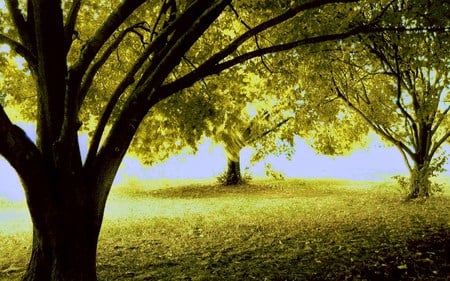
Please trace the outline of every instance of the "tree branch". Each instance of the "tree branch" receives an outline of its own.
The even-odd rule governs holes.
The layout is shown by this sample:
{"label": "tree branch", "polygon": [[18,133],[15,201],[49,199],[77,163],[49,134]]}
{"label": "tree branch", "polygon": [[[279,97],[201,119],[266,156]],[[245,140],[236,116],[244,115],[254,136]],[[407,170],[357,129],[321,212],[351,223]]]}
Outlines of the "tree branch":
{"label": "tree branch", "polygon": [[0,153],[9,163],[15,170],[20,177],[27,201],[29,211],[34,225],[39,229],[47,228],[46,221],[44,217],[46,213],[42,211],[54,207],[50,203],[57,195],[54,191],[53,187],[51,183],[54,179],[49,172],[48,167],[41,152],[36,146],[28,137],[22,129],[12,123],[5,112],[0,104]]}
{"label": "tree branch", "polygon": [[66,46],[66,54],[69,51],[73,41],[73,35],[75,31],[75,27],[79,10],[80,10],[81,4],[81,0],[73,0],[70,10],[67,16],[66,23],[64,29],[65,38]]}
{"label": "tree branch", "polygon": [[[251,26],[246,23],[241,17],[238,12],[232,4],[229,5],[229,6],[236,17],[248,30],[252,30]],[[269,67],[264,59],[264,58],[262,55],[260,58],[261,62],[266,69],[270,72],[272,73],[273,72]],[[256,34],[254,35],[256,47],[259,49],[261,49],[258,38],[258,34]],[[268,41],[272,44],[274,44],[273,43],[266,39]]]}
{"label": "tree branch", "polygon": [[[188,9],[168,26],[173,32],[167,42],[160,42],[165,44],[160,48],[152,59],[152,61],[143,72],[142,77],[136,86],[137,92],[151,92],[149,88],[155,88],[156,85],[160,86],[174,67],[167,64],[173,65],[176,61],[177,65],[188,50],[187,46],[190,46],[195,43],[191,39],[200,37],[196,28],[203,29],[205,23],[211,20],[210,16],[217,11],[216,9],[226,2],[230,2],[232,0],[222,0],[215,3],[203,2],[203,0],[199,0],[191,4]],[[205,10],[203,14],[195,9],[200,9]],[[168,38],[162,34],[159,36],[163,39]],[[224,8],[220,9],[221,14]],[[187,25],[190,28],[186,29]],[[195,37],[188,37],[191,35]],[[208,26],[212,23],[211,21]]]}
{"label": "tree branch", "polygon": [[109,16],[100,28],[96,32],[93,36],[84,46],[78,62],[72,67],[71,72],[72,73],[71,78],[76,81],[80,81],[81,77],[88,67],[105,43],[109,38],[126,19],[141,5],[146,1],[144,0],[124,0]]}
{"label": "tree branch", "polygon": [[31,35],[28,26],[20,9],[19,6],[18,0],[5,0],[8,10],[12,17],[13,22],[16,28],[22,42],[27,48],[30,48],[33,44],[32,45]]}
{"label": "tree branch", "polygon": [[[163,86],[163,92],[167,94],[160,98],[164,98],[182,89],[190,86],[201,79],[207,76],[220,73],[220,72],[233,66],[248,60],[268,54],[273,53],[287,51],[303,45],[308,45],[323,42],[341,40],[355,35],[362,32],[377,32],[377,30],[373,30],[368,26],[364,26],[342,33],[324,35],[320,35],[315,37],[306,38],[292,42],[276,45],[252,51],[221,63],[217,59],[216,55],[206,61],[195,70],[175,81],[167,84]],[[233,49],[226,48],[230,53],[224,57],[232,53]],[[223,50],[221,56],[225,55]]]}
{"label": "tree branch", "polygon": [[[245,42],[256,35],[268,29],[286,21],[296,16],[301,12],[311,9],[316,8],[332,3],[346,3],[357,2],[357,0],[344,0],[340,1],[332,0],[323,0],[315,1],[313,0],[289,9],[285,12],[260,24],[244,33],[237,38],[224,49],[213,56],[204,63],[208,67],[215,65],[237,50],[239,46],[240,46]],[[258,50],[262,53],[253,57],[260,56],[271,52],[264,53],[261,48],[260,50]],[[292,47],[288,49],[292,49]]]}
{"label": "tree branch", "polygon": [[94,159],[96,155],[107,123],[116,105],[120,98],[124,93],[127,88],[134,83],[136,74],[147,59],[148,56],[154,51],[155,45],[149,45],[143,53],[143,54],[135,63],[122,80],[113,93],[106,106],[98,122],[91,141],[86,159],[85,166],[90,166]]}
{"label": "tree branch", "polygon": [[157,103],[158,100],[152,97],[160,92],[160,86],[166,78],[179,63],[182,57],[222,12],[231,0],[212,1],[206,0],[195,0],[181,16],[167,27],[177,23],[178,19],[182,18],[184,25],[177,29],[165,47],[161,49],[161,53],[162,57],[158,58],[157,67],[153,67],[153,72],[143,79],[143,83],[139,86],[135,87],[120,114],[111,129],[108,136],[96,156],[89,165],[85,165],[86,173],[90,174],[97,182],[92,185],[100,188],[94,192],[99,197],[99,210],[102,213],[115,174],[140,124],[150,108]]}
{"label": "tree branch", "polygon": [[294,118],[290,117],[287,117],[289,118],[286,118],[276,124],[273,127],[266,130],[259,135],[252,139],[247,142],[251,143],[266,136],[267,135],[277,130],[278,129],[290,120]]}
{"label": "tree branch", "polygon": [[433,134],[436,132],[443,121],[447,116],[447,115],[450,111],[450,106],[448,106],[443,112],[442,114],[435,124],[431,131],[432,135]]}
{"label": "tree branch", "polygon": [[443,135],[440,139],[435,142],[433,147],[430,152],[430,158],[433,157],[436,152],[446,140],[450,138],[450,131],[447,132],[447,133]]}
{"label": "tree branch", "polygon": [[153,38],[159,34],[156,31],[164,14],[166,14],[169,10],[169,16],[163,24],[163,29],[168,26],[171,22],[175,20],[176,16],[177,8],[176,1],[172,0],[164,0],[162,4],[155,22],[151,31],[151,37],[150,41],[153,41]]}
{"label": "tree branch", "polygon": [[[81,87],[78,100],[77,98],[78,109],[84,100],[91,86],[95,76],[98,72],[98,71],[106,62],[111,55],[118,47],[121,43],[127,34],[128,34],[137,28],[141,26],[146,23],[138,23],[131,26],[122,31],[95,62],[89,66],[84,77]],[[147,51],[144,51],[145,57],[147,57],[151,54]]]}
{"label": "tree branch", "polygon": [[29,65],[31,69],[36,69],[37,65],[37,59],[36,57],[33,53],[20,43],[10,38],[5,35],[0,33],[0,43],[2,43],[6,44],[11,47],[12,50],[21,56],[26,60]]}
{"label": "tree branch", "polygon": [[414,154],[404,143],[399,140],[395,139],[391,134],[382,128],[373,123],[371,119],[352,103],[341,91],[337,85],[335,80],[333,79],[334,86],[337,93],[340,98],[344,101],[347,106],[353,110],[366,121],[366,122],[374,131],[379,133],[380,134],[400,149],[405,151],[406,152],[413,158]]}
{"label": "tree branch", "polygon": [[407,167],[409,172],[411,173],[413,170],[413,168],[404,150],[397,146],[396,146],[397,148],[400,152]]}
{"label": "tree branch", "polygon": [[[194,20],[197,16],[190,14],[199,10],[198,3],[202,3],[198,0],[196,6],[192,6],[181,16],[173,21],[166,27],[163,30],[158,36],[146,49],[136,62],[116,89],[104,110],[95,130],[88,153],[85,166],[88,167],[94,162],[104,131],[106,125],[119,99],[127,87],[134,83],[136,73],[140,70],[141,67],[152,53],[159,52],[162,47],[167,44],[166,40],[172,32],[173,33],[176,29],[184,30],[186,26],[186,20]],[[151,72],[155,71],[153,66],[149,65],[142,75],[139,83],[135,87],[135,89],[141,86],[147,78],[151,77]],[[153,60],[159,62],[159,59],[154,57]],[[145,90],[141,90],[141,94],[146,92]],[[161,54],[166,54],[169,52],[165,51]],[[132,126],[137,129],[137,124]]]}
{"label": "tree branch", "polygon": [[402,104],[401,102],[402,98],[402,89],[401,85],[402,85],[400,73],[400,67],[398,61],[398,59],[395,59],[396,63],[397,77],[396,75],[397,81],[396,80],[397,86],[397,91],[396,104],[397,106],[408,121],[407,123],[410,125],[413,131],[415,141],[416,143],[419,138],[418,133],[418,130],[416,122],[413,117],[409,114]]}
{"label": "tree branch", "polygon": [[[45,175],[44,164],[40,151],[30,139],[26,135],[22,129],[12,123],[1,105],[0,106],[0,154],[5,157],[5,158],[17,172],[20,176],[23,182],[26,193],[33,192],[26,189],[30,186],[36,186],[37,179],[41,179]],[[35,183],[33,185],[29,183]],[[39,191],[33,191],[37,193]]]}

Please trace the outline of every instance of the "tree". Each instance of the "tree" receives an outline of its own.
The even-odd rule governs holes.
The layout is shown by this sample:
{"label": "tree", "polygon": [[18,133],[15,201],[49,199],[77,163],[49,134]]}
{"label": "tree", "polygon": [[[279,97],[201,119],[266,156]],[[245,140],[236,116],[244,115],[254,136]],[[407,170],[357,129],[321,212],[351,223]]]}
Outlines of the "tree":
{"label": "tree", "polygon": [[[269,46],[258,46],[251,40],[256,36],[267,35],[287,25],[293,20],[301,20],[306,11],[325,9],[331,13],[340,7],[349,8],[343,2],[357,2],[353,0],[315,0],[284,6],[279,14],[265,13],[255,18],[253,27],[228,40],[210,42],[209,36],[218,30],[213,27],[235,14],[229,8],[231,0],[156,1],[148,0],[96,1],[5,0],[7,10],[2,9],[2,21],[0,25],[0,43],[9,45],[12,51],[25,59],[27,69],[34,83],[37,137],[36,143],[30,140],[21,128],[15,125],[6,112],[4,106],[0,107],[0,152],[17,172],[21,179],[33,225],[33,242],[31,258],[23,280],[96,280],[96,258],[97,244],[106,202],[115,175],[124,156],[146,115],[161,102],[176,95],[203,78],[219,73],[247,60],[313,43],[347,38],[360,32],[369,30],[370,26],[354,22],[352,26],[343,26],[339,20],[323,29],[319,26],[308,34],[301,34],[295,39],[275,42]],[[83,162],[78,141],[78,132],[88,113],[96,118],[88,126],[93,130],[88,152]],[[180,69],[184,57],[197,56],[204,46],[211,46],[212,52],[193,70]],[[252,1],[250,5],[266,6],[279,5],[283,2]],[[10,72],[1,65],[1,70],[6,77]],[[20,91],[6,94],[24,96]],[[235,4],[238,9],[247,8],[242,4]],[[96,100],[103,101],[106,96],[106,103],[95,104]],[[115,68],[126,69],[126,71],[110,71]],[[120,57],[122,51],[127,59]]]}
{"label": "tree", "polygon": [[328,87],[336,96],[328,96],[329,101],[337,98],[367,122],[369,126],[385,140],[399,149],[410,172],[410,187],[409,198],[429,196],[431,192],[431,177],[441,170],[448,156],[439,152],[440,148],[450,139],[449,96],[450,63],[449,48],[449,36],[450,22],[448,16],[450,6],[436,2],[422,1],[411,2],[395,1],[395,5],[385,11],[390,14],[384,25],[389,28],[382,32],[361,36],[359,42],[343,43],[338,51],[329,53],[327,66],[332,72],[322,70],[324,77],[328,77],[330,83]]}
{"label": "tree", "polygon": [[[240,154],[243,148],[248,147],[258,148],[254,158],[259,159],[276,149],[283,140],[279,139],[280,136],[275,136],[270,143],[263,142],[269,134],[277,134],[277,131],[291,119],[291,117],[283,117],[281,112],[271,112],[264,110],[259,112],[255,112],[253,118],[244,112],[240,115],[236,115],[229,117],[225,117],[223,124],[215,133],[214,138],[223,144],[227,157],[227,168],[223,181],[224,185],[236,185],[244,183],[241,173]],[[290,147],[292,148],[293,144],[292,141]]]}
{"label": "tree", "polygon": [[[204,134],[223,146],[227,160],[227,168],[224,174],[219,177],[219,181],[226,185],[236,185],[244,182],[241,174],[240,155],[243,148],[248,147],[255,148],[254,160],[259,160],[274,150],[277,146],[276,142],[264,142],[269,136],[275,139],[280,138],[279,129],[290,119],[288,115],[295,109],[284,107],[282,103],[287,103],[289,96],[282,90],[277,89],[277,84],[283,82],[283,76],[269,71],[260,63],[244,63],[233,72],[223,74],[209,87],[214,89],[214,94],[208,100],[212,109],[213,114],[209,114],[206,120],[208,126]],[[278,82],[273,83],[272,79]]]}
{"label": "tree", "polygon": [[[224,180],[225,185],[233,185],[242,183],[240,167],[240,151],[245,147],[258,147],[258,160],[275,149],[275,141],[263,143],[264,138],[269,134],[273,135],[283,125],[288,121],[288,112],[292,112],[294,108],[282,107],[278,104],[286,103],[288,96],[279,91],[271,93],[273,84],[261,78],[250,70],[248,64],[244,64],[248,66],[245,71],[241,69],[232,73],[224,74],[212,81],[205,81],[201,84],[195,85],[186,93],[176,99],[169,98],[164,102],[152,113],[159,118],[153,118],[152,122],[144,123],[145,132],[134,139],[130,151],[138,155],[141,161],[147,165],[166,159],[172,153],[183,151],[196,152],[197,144],[202,136],[209,138],[223,146],[227,157],[228,167]],[[151,142],[159,133],[165,137],[158,146]]]}

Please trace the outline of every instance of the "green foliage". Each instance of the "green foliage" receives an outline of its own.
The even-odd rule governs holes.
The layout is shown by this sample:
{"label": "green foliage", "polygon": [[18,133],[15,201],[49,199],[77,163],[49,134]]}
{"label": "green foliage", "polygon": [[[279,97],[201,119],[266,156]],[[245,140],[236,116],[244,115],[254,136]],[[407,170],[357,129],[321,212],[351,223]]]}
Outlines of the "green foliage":
{"label": "green foliage", "polygon": [[430,164],[430,168],[429,166],[430,171],[430,175],[433,177],[437,177],[438,175],[443,173],[447,171],[444,165],[447,163],[449,155],[444,152],[446,151],[442,151],[441,153],[434,157]]}
{"label": "green foliage", "polygon": [[[450,63],[448,52],[450,22],[448,16],[442,15],[442,10],[436,2],[425,1],[401,3],[394,1],[382,11],[377,5],[373,6],[373,13],[384,13],[375,25],[379,29],[388,28],[380,32],[369,33],[334,45],[328,43],[321,45],[316,57],[309,65],[314,65],[314,69],[309,77],[320,84],[306,88],[306,95],[318,98],[336,108],[332,109],[338,112],[343,104],[354,115],[358,115],[358,119],[366,124],[366,129],[356,123],[354,128],[347,128],[336,125],[325,132],[337,130],[343,131],[336,135],[354,136],[353,140],[358,140],[358,134],[370,128],[383,137],[385,141],[395,146],[401,151],[408,166],[411,170],[416,166],[433,165],[438,162],[441,168],[446,158],[436,158],[436,152],[450,138],[448,94],[449,96]],[[320,140],[317,145],[322,150],[335,153],[331,145],[338,139],[316,134]],[[426,167],[425,180],[440,169],[436,167]],[[425,15],[430,15],[440,19],[429,21]],[[341,146],[348,149],[345,140]],[[311,111],[308,115],[314,114],[314,106]],[[449,9],[447,5],[443,10]]]}
{"label": "green foliage", "polygon": [[0,105],[5,106],[5,102],[6,94],[5,94],[1,92],[0,93]]}
{"label": "green foliage", "polygon": [[284,174],[283,172],[274,170],[271,164],[270,163],[266,163],[265,166],[265,171],[264,171],[267,177],[268,177],[275,180],[284,180],[285,178]]}
{"label": "green foliage", "polygon": [[[411,193],[411,177],[408,177],[400,175],[396,175],[391,178],[397,182],[396,186],[397,190],[403,197],[408,198],[408,197]],[[444,193],[445,188],[445,184],[431,181],[429,184],[429,189],[430,195],[436,194],[440,194]]]}
{"label": "green foliage", "polygon": [[395,180],[397,184],[396,186],[400,194],[406,197],[410,192],[410,178],[400,175],[391,176],[393,177],[391,178]]}
{"label": "green foliage", "polygon": [[[297,72],[298,65],[315,59],[307,54],[316,48],[305,48],[280,54],[273,54],[250,60],[211,78],[207,78],[153,107],[141,125],[129,151],[140,156],[145,164],[153,164],[185,149],[195,151],[198,142],[204,134],[220,142],[224,141],[217,128],[224,127],[242,133],[251,124],[255,135],[273,127],[286,118],[295,116],[295,120],[261,139],[248,141],[244,145],[258,147],[254,160],[259,160],[270,154],[292,153],[294,134],[306,136],[314,148],[328,154],[342,154],[352,149],[354,142],[359,143],[363,130],[329,130],[333,128],[344,128],[344,122],[328,122],[336,112],[326,112],[312,116],[298,112],[298,103],[303,100],[298,85],[307,72]],[[112,92],[154,36],[149,30],[159,31],[163,25],[155,21],[161,1],[152,0],[145,2],[144,6],[129,17],[108,42],[113,42],[118,34],[130,26],[140,22],[139,28],[128,34],[103,66],[98,70],[78,117],[83,125],[81,130],[89,132],[91,136]],[[213,54],[221,50],[244,32],[298,4],[294,1],[238,1],[234,4],[234,10],[228,7],[186,54],[165,82],[171,82],[194,70]],[[325,5],[319,9],[306,10],[293,19],[261,33],[239,47],[230,57],[234,57],[249,51],[330,32],[340,32],[366,18],[361,15],[361,9],[356,9],[353,3]],[[95,32],[97,28],[120,1],[85,1],[82,6],[76,28],[76,34],[68,56],[68,64],[73,65],[79,57],[84,45]],[[8,66],[0,71],[8,71],[8,88],[6,92],[14,101],[10,105],[22,105],[28,109],[36,106],[34,88],[30,75],[21,78],[19,73],[12,73]],[[122,95],[106,127],[111,128],[131,91],[127,91]],[[6,35],[17,38],[14,29],[5,28],[11,24],[10,17],[5,15],[6,20],[1,26]],[[258,114],[250,117],[243,111],[248,104],[259,106]],[[182,12],[190,1],[176,1],[178,12]],[[270,120],[260,119],[260,114],[269,109]],[[66,17],[71,1],[62,1]],[[24,110],[24,114],[34,114],[35,110]],[[17,89],[25,89],[23,96]],[[316,120],[311,124],[305,119]],[[225,132],[230,136],[236,132]],[[30,121],[35,116],[27,116]],[[328,117],[316,119],[324,115]],[[338,24],[333,20],[338,18]]]}
{"label": "green foliage", "polygon": [[9,51],[3,53],[0,49],[0,89],[2,105],[7,107],[11,112],[15,113],[10,117],[14,120],[23,120],[28,121],[34,119],[36,114],[36,96],[34,88],[33,90],[34,85],[30,73],[26,69],[27,65],[23,60],[23,59],[13,52]]}
{"label": "green foliage", "polygon": [[130,152],[137,155],[144,164],[149,165],[159,161],[162,161],[173,155],[183,152],[194,153],[200,140],[209,129],[209,120],[214,117],[217,111],[213,104],[209,100],[208,95],[203,94],[179,93],[168,99],[161,102],[151,110],[141,125],[137,134],[130,148]]}

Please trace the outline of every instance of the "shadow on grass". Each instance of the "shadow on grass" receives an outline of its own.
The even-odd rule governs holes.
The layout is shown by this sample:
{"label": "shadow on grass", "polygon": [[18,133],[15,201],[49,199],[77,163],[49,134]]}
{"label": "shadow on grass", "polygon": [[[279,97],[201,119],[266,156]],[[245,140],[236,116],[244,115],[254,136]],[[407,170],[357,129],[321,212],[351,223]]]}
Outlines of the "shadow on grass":
{"label": "shadow on grass", "polygon": [[354,189],[350,187],[358,184],[347,181],[329,181],[287,180],[285,181],[257,181],[247,184],[229,186],[225,186],[218,184],[194,184],[190,185],[166,187],[159,189],[148,189],[142,184],[138,186],[134,186],[120,189],[117,194],[121,196],[132,198],[145,198],[150,197],[164,199],[196,199],[209,198],[232,197],[244,196],[272,198],[315,197],[320,197],[334,195],[340,195],[365,190],[363,189]]}
{"label": "shadow on grass", "polygon": [[183,198],[187,199],[206,198],[210,198],[236,196],[243,195],[247,196],[258,195],[267,195],[267,193],[280,193],[277,187],[269,185],[263,185],[245,184],[241,185],[225,186],[218,184],[215,185],[193,185],[174,187],[156,190],[149,192],[147,195],[154,197],[161,198],[169,198],[178,199]]}

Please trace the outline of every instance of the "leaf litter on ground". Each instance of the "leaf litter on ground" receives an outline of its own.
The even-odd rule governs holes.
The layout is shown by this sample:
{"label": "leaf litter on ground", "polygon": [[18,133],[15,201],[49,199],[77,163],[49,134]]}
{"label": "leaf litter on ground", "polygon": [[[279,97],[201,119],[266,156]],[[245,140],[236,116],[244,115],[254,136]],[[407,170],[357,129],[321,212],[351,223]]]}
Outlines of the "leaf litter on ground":
{"label": "leaf litter on ground", "polygon": [[[98,253],[98,268],[99,280],[448,280],[450,275],[450,197],[444,194],[424,200],[403,202],[390,183],[340,181],[336,180],[287,180],[283,181],[256,181],[252,184],[233,187],[224,187],[216,185],[196,185],[169,187],[149,191],[144,184],[127,189],[113,190],[101,235]],[[0,280],[18,280],[26,267],[31,242],[30,233],[16,233],[14,243],[0,243],[0,249],[1,253],[14,252],[12,257],[3,256],[0,265]],[[0,235],[0,242],[8,240],[12,236]]]}

